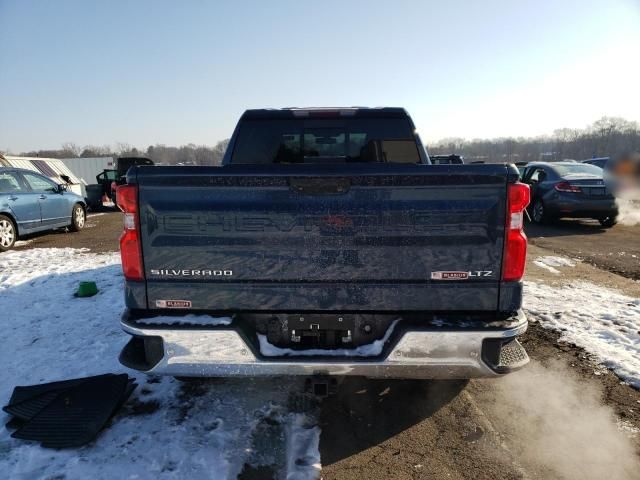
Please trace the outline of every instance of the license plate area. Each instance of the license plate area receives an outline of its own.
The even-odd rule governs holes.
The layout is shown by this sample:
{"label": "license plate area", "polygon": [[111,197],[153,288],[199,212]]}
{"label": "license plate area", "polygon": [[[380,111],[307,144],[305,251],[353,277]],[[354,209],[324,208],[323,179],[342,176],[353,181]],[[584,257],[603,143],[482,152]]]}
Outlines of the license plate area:
{"label": "license plate area", "polygon": [[602,187],[593,187],[588,189],[588,194],[591,196],[598,197],[602,197],[607,195],[606,188]]}
{"label": "license plate area", "polygon": [[398,314],[392,314],[320,313],[306,313],[273,312],[275,313],[239,313],[234,318],[247,329],[266,336],[269,344],[282,348],[289,348],[298,350],[311,349],[352,349],[362,345],[369,344],[383,337],[394,320],[398,319]]}
{"label": "license plate area", "polygon": [[287,321],[290,336],[289,340],[293,346],[301,348],[349,348],[353,346],[353,333],[355,326],[355,317],[352,315],[289,315]]}

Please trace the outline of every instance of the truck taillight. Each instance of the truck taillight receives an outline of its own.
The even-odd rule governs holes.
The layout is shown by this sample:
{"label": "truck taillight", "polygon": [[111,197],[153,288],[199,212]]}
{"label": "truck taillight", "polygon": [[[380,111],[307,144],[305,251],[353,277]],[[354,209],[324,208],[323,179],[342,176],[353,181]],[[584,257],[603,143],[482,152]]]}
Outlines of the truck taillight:
{"label": "truck taillight", "polygon": [[527,245],[527,239],[523,229],[524,211],[530,201],[530,192],[528,184],[516,183],[508,185],[508,195],[505,244],[502,279],[505,281],[518,281],[523,277],[525,268]]}
{"label": "truck taillight", "polygon": [[138,225],[138,189],[136,185],[122,185],[117,187],[116,195],[118,206],[124,213],[124,230],[120,238],[120,246],[122,265],[124,275],[127,280],[139,281],[144,280],[144,274]]}

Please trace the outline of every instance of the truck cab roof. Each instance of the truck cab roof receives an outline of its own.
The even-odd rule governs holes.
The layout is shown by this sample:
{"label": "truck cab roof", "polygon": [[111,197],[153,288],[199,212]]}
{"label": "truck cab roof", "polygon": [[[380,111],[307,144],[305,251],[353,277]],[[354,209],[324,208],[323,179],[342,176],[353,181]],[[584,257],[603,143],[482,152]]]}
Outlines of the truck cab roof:
{"label": "truck cab roof", "polygon": [[413,122],[405,109],[396,107],[369,108],[365,107],[339,107],[323,108],[308,107],[304,108],[256,109],[245,111],[235,129],[222,162],[223,166],[236,164],[317,163],[338,163],[369,162],[429,164],[429,159],[417,133]]}
{"label": "truck cab roof", "polygon": [[252,109],[246,110],[242,116],[242,119],[261,119],[263,118],[276,119],[280,118],[285,119],[305,117],[316,118],[346,117],[379,118],[408,118],[409,116],[406,110],[400,107],[372,107],[352,106],[350,107],[291,107],[276,109],[267,108],[263,109]]}

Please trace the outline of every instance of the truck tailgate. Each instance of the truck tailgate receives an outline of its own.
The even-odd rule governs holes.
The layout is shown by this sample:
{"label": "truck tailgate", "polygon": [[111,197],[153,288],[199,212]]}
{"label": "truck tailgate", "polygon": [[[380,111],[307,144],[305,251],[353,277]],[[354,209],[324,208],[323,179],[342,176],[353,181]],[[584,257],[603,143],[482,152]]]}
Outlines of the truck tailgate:
{"label": "truck tailgate", "polygon": [[505,229],[508,168],[503,165],[441,165],[342,164],[338,165],[289,165],[206,167],[138,167],[130,172],[128,181],[139,185],[140,222],[148,307],[152,309],[170,305],[187,306],[193,310],[302,311],[398,311],[497,310]]}

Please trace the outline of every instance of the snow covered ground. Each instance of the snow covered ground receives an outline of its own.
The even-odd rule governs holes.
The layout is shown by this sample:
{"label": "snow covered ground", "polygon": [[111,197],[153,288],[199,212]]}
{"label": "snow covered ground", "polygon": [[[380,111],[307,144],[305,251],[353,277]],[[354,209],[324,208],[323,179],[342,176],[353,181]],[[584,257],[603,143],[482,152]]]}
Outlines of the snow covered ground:
{"label": "snow covered ground", "polygon": [[[525,293],[523,304],[528,311],[530,321],[538,321],[545,328],[561,332],[560,341],[570,342],[584,349],[591,354],[603,365],[613,370],[619,377],[635,387],[640,389],[640,299],[626,296],[616,291],[588,282],[581,281],[558,287],[532,282],[525,282]],[[534,259],[533,264],[559,276],[563,273],[557,268],[575,267],[576,261],[560,256],[541,256]]]}
{"label": "snow covered ground", "polygon": [[539,267],[547,270],[555,274],[560,274],[560,271],[556,267],[574,267],[576,263],[569,259],[564,257],[554,256],[542,256],[537,258],[532,262]]}
{"label": "snow covered ground", "polygon": [[621,378],[637,388],[640,388],[640,299],[626,296],[616,291],[587,282],[578,282],[560,287],[525,281],[525,293],[523,304],[528,312],[530,321],[539,321],[544,328],[552,329],[561,333],[560,340],[573,343],[592,354],[604,365],[611,369]]}
{"label": "snow covered ground", "polygon": [[[318,444],[320,432],[314,412],[304,414],[292,411],[291,395],[302,391],[302,380],[272,379],[213,381],[205,383],[183,384],[171,378],[152,378],[135,373],[140,385],[112,425],[92,444],[79,450],[55,451],[10,438],[10,432],[0,427],[0,469],[3,478],[24,480],[37,478],[94,479],[231,479],[244,469],[266,468],[287,479],[318,478],[320,467]],[[8,399],[14,386],[110,372],[133,374],[118,363],[117,356],[128,337],[120,330],[118,319],[122,309],[122,280],[118,254],[94,254],[74,249],[31,249],[0,254],[0,324],[5,346],[0,351],[0,401]],[[631,384],[640,387],[640,300],[590,283],[578,283],[562,287],[526,282],[525,303],[531,319],[562,333],[562,339],[583,347]],[[93,298],[75,298],[73,294],[80,281],[95,280],[101,292]],[[559,257],[541,257],[539,262],[551,268],[569,266],[572,261]]]}
{"label": "snow covered ground", "polygon": [[[15,479],[57,478],[74,479],[235,479],[245,466],[269,468],[290,479],[318,478],[320,466],[318,447],[320,430],[313,415],[292,412],[289,407],[291,392],[302,392],[302,385],[296,380],[267,379],[185,384],[170,378],[151,378],[135,373],[140,385],[112,425],[92,444],[79,450],[55,451],[10,438],[10,432],[0,427],[0,477]],[[31,249],[0,254],[0,323],[4,344],[0,352],[0,401],[7,401],[14,386],[31,384],[109,372],[133,374],[118,363],[117,356],[128,338],[120,329],[118,319],[123,309],[121,273],[118,254],[93,254],[73,249]],[[80,281],[95,280],[101,293],[91,298],[75,298],[73,294]]]}

